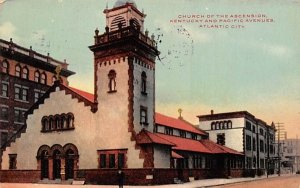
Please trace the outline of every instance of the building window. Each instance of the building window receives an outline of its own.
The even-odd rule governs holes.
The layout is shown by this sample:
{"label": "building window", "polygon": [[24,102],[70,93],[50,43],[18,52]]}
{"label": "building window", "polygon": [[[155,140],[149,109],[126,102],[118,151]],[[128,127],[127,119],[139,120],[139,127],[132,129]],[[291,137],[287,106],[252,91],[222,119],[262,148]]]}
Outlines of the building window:
{"label": "building window", "polygon": [[126,168],[126,157],[127,149],[117,149],[115,150],[98,150],[99,160],[99,168]]}
{"label": "building window", "polygon": [[246,136],[246,150],[250,151],[251,149],[251,136],[247,135]]}
{"label": "building window", "polygon": [[147,79],[146,73],[143,71],[141,75],[141,92],[143,95],[147,95],[146,85]]}
{"label": "building window", "polygon": [[8,133],[6,132],[0,132],[1,134],[1,145],[2,145],[7,142],[8,138]]}
{"label": "building window", "polygon": [[252,127],[250,122],[248,121],[246,121],[246,129],[251,131],[251,129]]}
{"label": "building window", "polygon": [[261,169],[265,168],[265,160],[264,159],[260,159],[260,168],[263,168]]}
{"label": "building window", "polygon": [[217,121],[215,125],[215,129],[218,130],[220,129],[220,123]]}
{"label": "building window", "polygon": [[2,120],[6,120],[7,122],[8,118],[8,107],[6,106],[1,106],[0,109],[0,119]]}
{"label": "building window", "polygon": [[225,133],[221,133],[217,134],[217,144],[224,145],[225,145]]}
{"label": "building window", "polygon": [[232,129],[232,121],[229,120],[227,123],[227,127],[228,129]]}
{"label": "building window", "polygon": [[256,151],[256,139],[255,138],[251,139],[253,140],[252,144],[253,148],[253,151]]}
{"label": "building window", "polygon": [[53,116],[52,115],[48,116],[44,116],[41,121],[42,127],[41,131],[44,132],[56,131],[71,130],[75,128],[74,123],[74,116],[72,113],[68,113],[66,114],[64,113],[59,115],[57,114]]}
{"label": "building window", "polygon": [[28,101],[28,88],[23,87],[18,85],[15,85],[15,99],[24,101]]}
{"label": "building window", "polygon": [[28,101],[28,89],[24,88],[22,88],[22,100],[24,101]]}
{"label": "building window", "polygon": [[186,138],[186,131],[180,130],[179,131],[180,137],[185,138]]}
{"label": "building window", "polygon": [[168,127],[165,127],[165,134],[169,135],[173,135],[173,129]]}
{"label": "building window", "polygon": [[148,119],[147,108],[148,107],[140,106],[140,124],[143,125],[148,125]]}
{"label": "building window", "polygon": [[10,171],[12,169],[17,169],[17,154],[9,154],[9,167]]}
{"label": "building window", "polygon": [[25,66],[22,71],[22,78],[27,79],[29,78],[29,72],[27,68]]}
{"label": "building window", "polygon": [[264,130],[261,128],[259,129],[260,135],[264,136]]}
{"label": "building window", "polygon": [[55,84],[53,83],[57,80],[56,76],[53,76],[52,79],[52,84]]}
{"label": "building window", "polygon": [[39,71],[35,71],[34,76],[34,81],[36,82],[40,82],[40,75]]}
{"label": "building window", "polygon": [[191,137],[193,140],[197,140],[197,134],[191,133]]}
{"label": "building window", "polygon": [[107,167],[106,164],[106,154],[100,154],[100,168],[106,168]]}
{"label": "building window", "polygon": [[211,125],[211,130],[215,130],[215,122],[212,122]]}
{"label": "building window", "polygon": [[252,127],[252,132],[255,133],[256,133],[256,129],[254,124]]}
{"label": "building window", "polygon": [[40,79],[41,77],[40,82],[40,83],[45,84],[46,84],[46,78],[47,80],[46,75],[45,73],[42,73]]}
{"label": "building window", "polygon": [[1,95],[4,97],[8,97],[8,83],[3,83],[2,81],[2,85],[1,83],[2,86],[1,88],[2,90]]}
{"label": "building window", "polygon": [[8,75],[9,71],[9,64],[7,60],[3,60],[2,63],[2,71],[3,73],[7,73]]}
{"label": "building window", "polygon": [[154,133],[158,132],[158,126],[156,125],[154,125],[153,130]]}
{"label": "building window", "polygon": [[118,168],[120,169],[124,168],[124,161],[125,157],[124,153],[119,153],[118,156]]}
{"label": "building window", "polygon": [[263,140],[260,140],[260,152],[264,152],[264,144]]}
{"label": "building window", "polygon": [[116,72],[114,70],[110,70],[108,75],[109,81],[109,85],[108,83],[109,91],[107,92],[116,92]]}
{"label": "building window", "polygon": [[20,65],[16,65],[15,70],[15,76],[17,77],[21,77],[21,69]]}
{"label": "building window", "polygon": [[23,123],[24,119],[24,117],[25,111],[18,109],[14,109],[14,122]]}

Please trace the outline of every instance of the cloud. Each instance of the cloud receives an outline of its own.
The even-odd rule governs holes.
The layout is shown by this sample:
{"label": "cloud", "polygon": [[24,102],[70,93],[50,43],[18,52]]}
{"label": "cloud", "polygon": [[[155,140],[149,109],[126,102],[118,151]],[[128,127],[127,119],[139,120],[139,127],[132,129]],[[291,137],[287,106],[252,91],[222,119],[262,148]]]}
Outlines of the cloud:
{"label": "cloud", "polygon": [[15,31],[16,33],[16,28],[12,23],[7,21],[7,22],[2,23],[0,26],[0,38],[7,40],[10,40],[8,39],[13,38],[14,41],[18,41],[19,39],[20,38],[16,36]]}

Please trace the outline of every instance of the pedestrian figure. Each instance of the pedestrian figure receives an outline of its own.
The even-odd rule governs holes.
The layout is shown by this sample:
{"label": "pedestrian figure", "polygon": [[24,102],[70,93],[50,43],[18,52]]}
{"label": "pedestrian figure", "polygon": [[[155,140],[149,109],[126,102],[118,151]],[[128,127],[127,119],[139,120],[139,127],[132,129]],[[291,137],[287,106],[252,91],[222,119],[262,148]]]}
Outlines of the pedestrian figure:
{"label": "pedestrian figure", "polygon": [[123,188],[124,180],[124,173],[120,168],[118,171],[118,178],[119,188]]}

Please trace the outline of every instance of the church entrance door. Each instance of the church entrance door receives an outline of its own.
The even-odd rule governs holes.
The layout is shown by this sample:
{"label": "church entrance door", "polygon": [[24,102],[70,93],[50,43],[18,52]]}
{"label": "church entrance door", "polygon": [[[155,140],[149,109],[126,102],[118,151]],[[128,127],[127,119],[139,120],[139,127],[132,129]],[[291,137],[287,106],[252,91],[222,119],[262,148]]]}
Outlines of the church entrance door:
{"label": "church entrance door", "polygon": [[59,150],[55,150],[53,153],[53,178],[56,179],[60,179],[61,177],[61,158],[60,160],[61,154]]}
{"label": "church entrance door", "polygon": [[66,153],[66,159],[65,157],[66,161],[65,168],[66,175],[66,179],[73,179],[74,177],[74,157],[75,155],[73,150],[71,149],[69,149]]}

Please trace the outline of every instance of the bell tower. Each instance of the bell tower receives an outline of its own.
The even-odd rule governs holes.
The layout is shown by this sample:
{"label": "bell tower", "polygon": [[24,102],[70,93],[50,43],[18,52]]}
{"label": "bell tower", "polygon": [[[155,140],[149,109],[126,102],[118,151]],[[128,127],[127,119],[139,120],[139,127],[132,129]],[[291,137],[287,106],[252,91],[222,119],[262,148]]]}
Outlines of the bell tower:
{"label": "bell tower", "polygon": [[106,16],[106,25],[104,33],[100,34],[98,29],[95,30],[94,45],[90,46],[90,49],[94,54],[95,102],[98,102],[98,114],[104,119],[101,123],[107,123],[115,127],[122,127],[127,131],[131,132],[133,136],[143,129],[153,132],[155,107],[155,61],[156,57],[159,53],[153,36],[148,37],[148,31],[144,32],[144,22],[145,14],[139,11],[135,3],[131,0],[118,0],[112,9],[105,9],[104,13]]}

